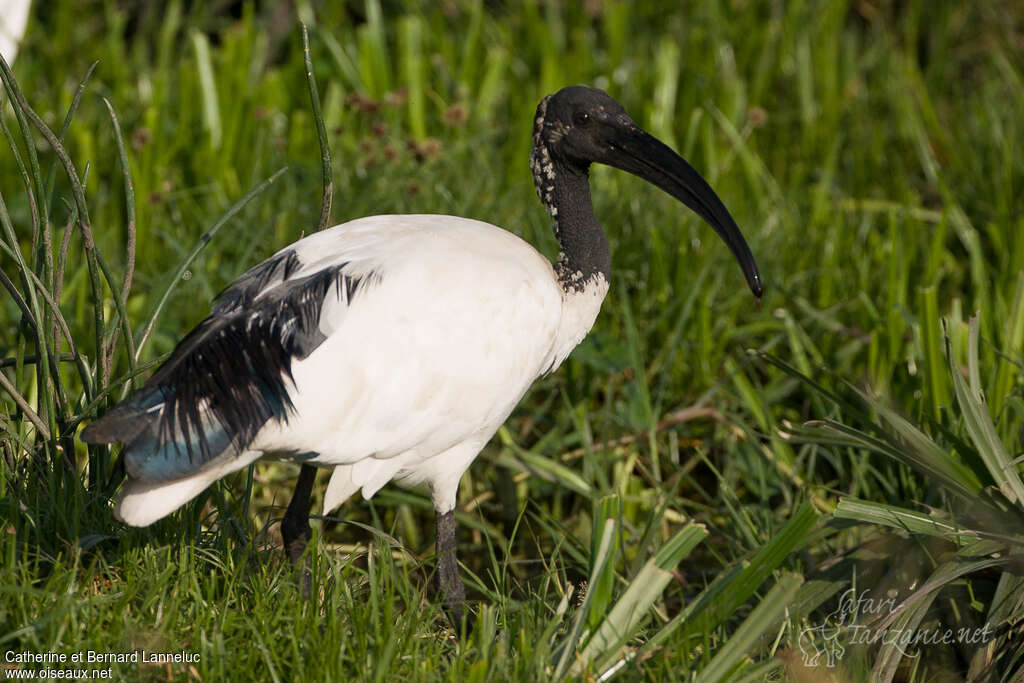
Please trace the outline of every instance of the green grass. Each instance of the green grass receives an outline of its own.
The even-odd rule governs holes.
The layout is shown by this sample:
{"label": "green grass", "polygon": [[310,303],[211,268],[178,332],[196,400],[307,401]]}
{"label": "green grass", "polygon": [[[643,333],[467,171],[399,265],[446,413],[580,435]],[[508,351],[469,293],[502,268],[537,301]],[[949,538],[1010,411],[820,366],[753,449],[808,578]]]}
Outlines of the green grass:
{"label": "green grass", "polygon": [[[526,166],[533,109],[542,95],[577,81],[605,88],[653,133],[673,145],[709,179],[741,225],[765,275],[766,297],[756,305],[728,251],[708,227],[661,192],[615,170],[593,169],[594,207],[613,244],[613,284],[595,328],[558,373],[539,381],[462,481],[459,547],[477,627],[465,642],[453,636],[433,594],[432,507],[423,492],[386,487],[369,503],[354,499],[317,528],[312,554],[316,602],[304,603],[281,551],[277,525],[297,468],[265,463],[209,489],[195,504],[147,529],[126,529],[110,516],[112,453],[73,440],[79,426],[111,403],[205,315],[212,297],[246,268],[321,224],[322,159],[296,18],[247,6],[239,19],[173,1],[165,11],[116,3],[38,2],[14,74],[27,102],[67,151],[71,172],[7,87],[2,96],[5,144],[0,144],[0,271],[11,285],[0,296],[0,649],[41,653],[186,651],[199,661],[168,666],[112,664],[117,679],[284,680],[542,680],[607,674],[621,680],[819,680],[801,666],[801,632],[825,623],[847,589],[897,597],[906,610],[875,615],[874,628],[996,628],[995,646],[922,647],[919,659],[882,645],[846,647],[837,680],[933,680],[940,675],[1011,680],[1024,670],[1019,558],[1024,532],[1020,495],[1024,281],[1024,147],[1024,13],[1013,3],[904,2],[670,3],[296,3],[305,22],[332,163],[333,223],[369,214],[438,211],[506,226],[553,257],[557,248]],[[79,100],[75,90],[98,59]],[[62,319],[72,340],[56,341]]]}

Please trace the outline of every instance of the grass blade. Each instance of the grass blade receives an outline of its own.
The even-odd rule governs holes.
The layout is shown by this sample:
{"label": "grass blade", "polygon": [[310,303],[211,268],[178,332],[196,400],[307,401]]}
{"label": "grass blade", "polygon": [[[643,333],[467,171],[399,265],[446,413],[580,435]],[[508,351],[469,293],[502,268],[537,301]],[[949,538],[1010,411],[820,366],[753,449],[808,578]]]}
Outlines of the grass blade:
{"label": "grass blade", "polygon": [[[1011,501],[1020,505],[1024,504],[1024,486],[1017,466],[1011,459],[1000,439],[990,416],[979,395],[970,391],[955,362],[951,359],[951,371],[955,395],[968,433],[986,467],[1002,493]],[[977,318],[971,321],[972,336],[976,336]],[[973,358],[969,360],[969,367],[977,367],[977,359]],[[969,344],[975,352],[977,346]]]}
{"label": "grass blade", "polygon": [[321,167],[323,188],[320,217],[317,230],[322,230],[329,226],[334,191],[332,165],[329,145],[318,93],[309,46],[308,30],[305,24],[302,24],[303,53],[310,99],[316,125],[321,155]]}
{"label": "grass blade", "polygon": [[733,634],[726,643],[719,647],[717,653],[695,679],[695,683],[710,683],[734,679],[738,673],[738,668],[746,654],[767,631],[776,626],[783,620],[793,601],[803,584],[803,576],[786,572],[778,581]]}
{"label": "grass blade", "polygon": [[209,40],[205,34],[194,29],[190,35],[195,57],[199,79],[201,100],[203,107],[203,116],[204,126],[209,136],[211,148],[215,150],[220,148],[223,133],[219,102],[210,51]]}
{"label": "grass blade", "polygon": [[889,505],[862,500],[842,498],[834,513],[837,518],[854,520],[899,529],[909,533],[929,535],[949,539],[961,534],[975,535],[969,530],[961,528],[954,524],[940,520],[931,515]]}
{"label": "grass blade", "polygon": [[631,582],[598,629],[594,632],[581,652],[573,671],[578,675],[590,661],[612,657],[631,635],[640,622],[648,613],[655,601],[659,599],[670,581],[674,579],[673,572],[678,565],[708,534],[706,527],[691,522],[678,531],[644,566]]}

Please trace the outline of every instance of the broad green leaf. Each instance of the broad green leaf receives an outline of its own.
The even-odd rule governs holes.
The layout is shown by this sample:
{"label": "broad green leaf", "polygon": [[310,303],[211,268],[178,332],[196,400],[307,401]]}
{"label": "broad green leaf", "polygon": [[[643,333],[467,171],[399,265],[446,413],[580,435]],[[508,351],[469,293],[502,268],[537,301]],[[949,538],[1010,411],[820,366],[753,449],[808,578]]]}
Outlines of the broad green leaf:
{"label": "broad green leaf", "polygon": [[977,537],[971,530],[961,528],[949,522],[924,513],[874,502],[849,498],[842,498],[834,513],[836,517],[882,525],[903,530],[911,533],[931,535],[949,539],[955,535],[966,535]]}
{"label": "broad green leaf", "polygon": [[711,661],[695,678],[696,683],[711,683],[735,679],[741,662],[760,638],[786,618],[786,614],[803,583],[803,577],[797,574],[785,573],[725,643],[720,646]]}
{"label": "broad green leaf", "polygon": [[605,658],[619,649],[631,635],[642,619],[646,616],[654,602],[661,596],[665,588],[674,577],[673,572],[678,565],[708,534],[707,530],[702,524],[689,523],[677,532],[644,566],[632,580],[629,586],[613,607],[607,617],[592,635],[581,652],[576,667],[572,670],[577,674],[583,671],[587,663],[600,657]]}

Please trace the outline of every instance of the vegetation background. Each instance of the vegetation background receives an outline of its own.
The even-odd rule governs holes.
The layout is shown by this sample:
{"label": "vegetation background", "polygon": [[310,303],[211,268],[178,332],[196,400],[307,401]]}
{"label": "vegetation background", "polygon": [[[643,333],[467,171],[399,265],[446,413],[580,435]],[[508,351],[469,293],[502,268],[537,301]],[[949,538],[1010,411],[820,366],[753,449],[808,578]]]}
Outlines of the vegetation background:
{"label": "vegetation background", "polygon": [[[6,652],[183,652],[196,656],[179,664],[113,663],[113,677],[124,680],[609,680],[1020,680],[1024,675],[1024,486],[1020,477],[1024,269],[1024,7],[1012,1],[856,0],[695,2],[558,1],[208,3],[36,2],[18,61],[4,72],[0,171],[0,645]],[[556,245],[527,171],[531,121],[538,98],[572,82],[602,87],[709,178],[743,228],[763,271],[767,294],[753,301],[731,256],[706,225],[655,189],[614,170],[593,169],[595,209],[613,244],[613,286],[595,328],[560,371],[538,382],[462,481],[460,549],[475,613],[473,634],[456,638],[433,596],[432,511],[427,496],[390,487],[318,524],[312,556],[316,599],[305,603],[281,551],[277,525],[297,468],[265,463],[213,487],[182,512],[147,529],[127,529],[111,518],[116,453],[75,441],[75,432],[147,372],[207,311],[213,296],[248,267],[317,227],[321,204],[321,150],[307,83],[299,20],[306,23],[333,174],[333,222],[380,213],[439,212],[477,218],[509,228],[553,257]],[[919,640],[948,629],[955,635],[947,647]],[[8,674],[44,666],[5,662]]]}

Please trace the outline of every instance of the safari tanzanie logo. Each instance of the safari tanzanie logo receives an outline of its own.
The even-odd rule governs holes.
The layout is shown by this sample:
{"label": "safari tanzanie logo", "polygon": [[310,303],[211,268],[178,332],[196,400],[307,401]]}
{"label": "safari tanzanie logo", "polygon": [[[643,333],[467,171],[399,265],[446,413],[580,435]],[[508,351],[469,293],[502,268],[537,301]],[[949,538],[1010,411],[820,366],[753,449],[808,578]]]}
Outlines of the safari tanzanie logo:
{"label": "safari tanzanie logo", "polygon": [[994,639],[995,633],[987,622],[979,627],[948,628],[941,625],[920,626],[920,621],[907,621],[908,612],[927,594],[920,591],[900,602],[898,591],[890,590],[884,596],[875,596],[870,589],[859,591],[851,587],[840,596],[838,607],[819,622],[802,630],[798,642],[804,666],[811,668],[822,666],[834,669],[852,646],[895,646],[902,656],[913,658],[919,657],[923,648],[930,646],[950,646],[956,644],[984,644]]}

